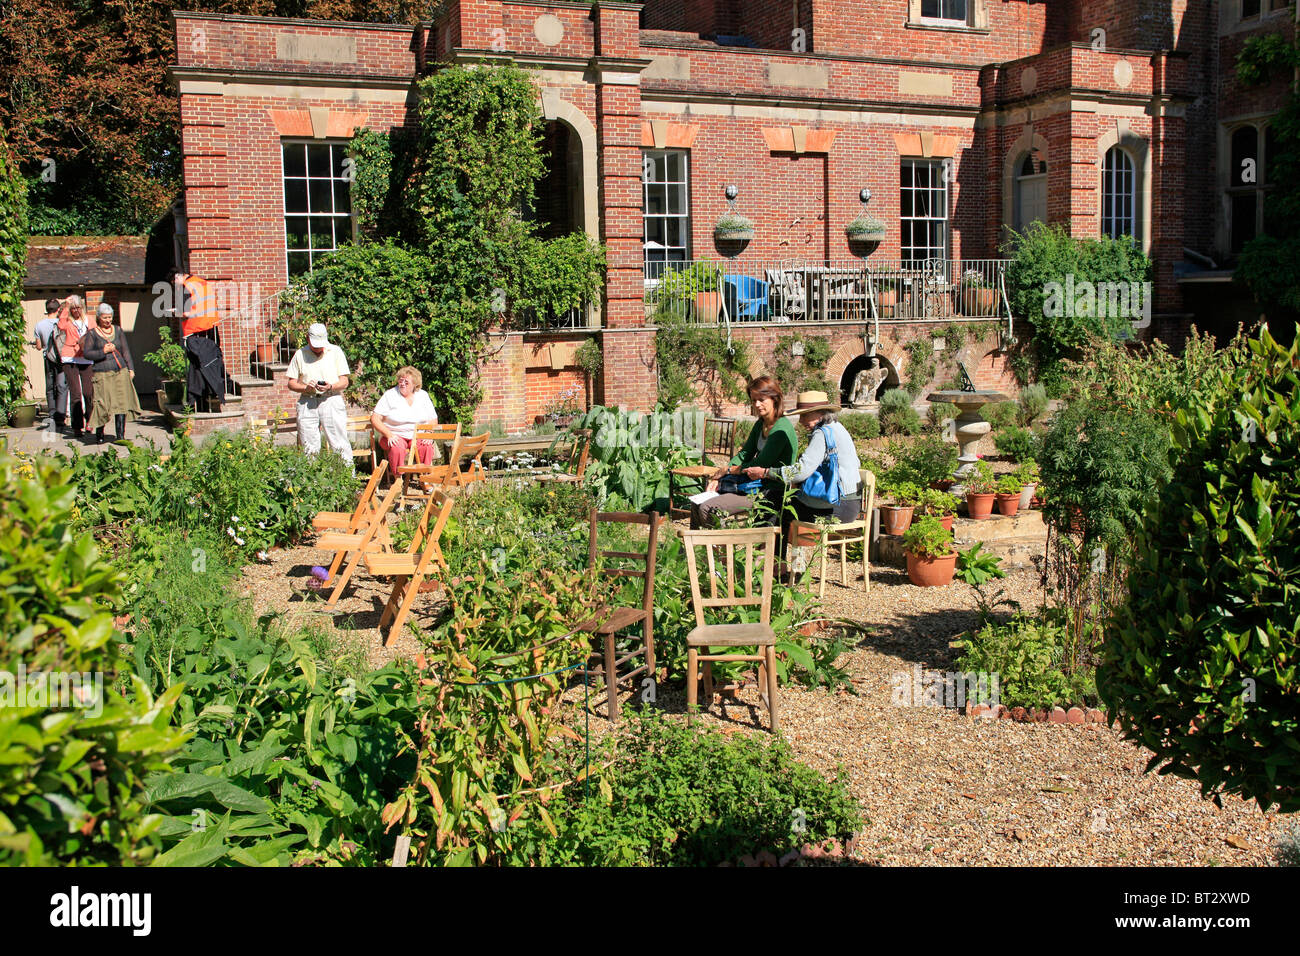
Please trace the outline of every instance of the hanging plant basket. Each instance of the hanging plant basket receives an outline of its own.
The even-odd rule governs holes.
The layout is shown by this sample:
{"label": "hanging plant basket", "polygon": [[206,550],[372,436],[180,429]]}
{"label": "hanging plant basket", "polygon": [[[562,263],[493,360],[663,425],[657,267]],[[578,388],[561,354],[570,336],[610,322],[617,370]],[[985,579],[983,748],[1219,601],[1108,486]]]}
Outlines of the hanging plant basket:
{"label": "hanging plant basket", "polygon": [[734,243],[751,241],[754,237],[754,223],[745,217],[736,214],[728,213],[719,218],[714,227],[714,238],[716,242]]}

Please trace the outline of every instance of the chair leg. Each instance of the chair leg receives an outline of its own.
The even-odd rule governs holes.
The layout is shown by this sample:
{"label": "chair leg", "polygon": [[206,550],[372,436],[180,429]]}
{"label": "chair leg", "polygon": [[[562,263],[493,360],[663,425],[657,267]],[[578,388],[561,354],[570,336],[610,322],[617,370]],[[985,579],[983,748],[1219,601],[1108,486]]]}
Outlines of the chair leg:
{"label": "chair leg", "polygon": [[864,581],[864,590],[869,592],[870,588],[868,554],[869,541],[865,536],[862,544],[863,550],[862,566]]}
{"label": "chair leg", "polygon": [[687,723],[691,723],[697,710],[698,690],[698,651],[694,648],[688,648],[687,675],[686,691],[687,695]]}
{"label": "chair leg", "polygon": [[765,653],[767,669],[768,693],[768,705],[772,732],[776,734],[779,730],[777,695],[777,675],[774,645],[768,645],[765,649]]}
{"label": "chair leg", "polygon": [[404,589],[408,580],[405,576],[399,576],[394,581],[393,588],[379,623],[381,631],[385,625],[392,617],[400,601],[404,596]]}
{"label": "chair leg", "polygon": [[653,684],[657,684],[656,664],[654,646],[653,622],[650,616],[643,623],[643,636],[646,660],[646,674],[651,680]]}
{"label": "chair leg", "polygon": [[841,585],[844,586],[846,582],[846,559],[847,545],[841,541],[839,545],[840,571],[840,577]]}
{"label": "chair leg", "polygon": [[385,648],[391,643],[401,631],[418,591],[422,575],[417,574],[409,581],[405,590],[405,596],[389,629],[388,635],[384,642]]}
{"label": "chair leg", "polygon": [[[362,558],[362,552],[351,553],[351,558],[348,562],[326,602],[327,606],[334,606],[337,602],[357,568]],[[333,567],[330,573],[333,578]]]}
{"label": "chair leg", "polygon": [[711,709],[713,702],[715,691],[712,670],[712,660],[704,660],[703,677],[704,704],[705,710]]}
{"label": "chair leg", "polygon": [[830,545],[826,537],[824,535],[821,541],[820,573],[819,592],[819,600],[824,600],[827,570],[826,555]]}
{"label": "chair leg", "polygon": [[615,661],[615,637],[613,633],[605,634],[604,657],[604,663],[606,690],[608,703],[607,716],[611,722],[617,722],[619,714],[617,686],[617,677]]}

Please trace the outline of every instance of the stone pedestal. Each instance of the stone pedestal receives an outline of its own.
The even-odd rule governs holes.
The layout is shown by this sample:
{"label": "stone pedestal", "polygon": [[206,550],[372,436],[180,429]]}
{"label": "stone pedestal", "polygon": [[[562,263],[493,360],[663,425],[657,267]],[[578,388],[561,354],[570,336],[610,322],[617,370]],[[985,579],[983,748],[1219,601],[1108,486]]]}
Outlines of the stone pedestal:
{"label": "stone pedestal", "polygon": [[[976,445],[991,429],[990,424],[982,418],[981,409],[986,404],[1010,400],[1010,396],[999,392],[983,390],[971,391],[952,390],[932,393],[927,397],[929,401],[952,404],[958,407],[959,414],[955,421],[955,438],[960,447],[959,465],[953,476],[959,482],[973,469],[977,460]],[[954,487],[952,493],[964,496],[964,488]]]}

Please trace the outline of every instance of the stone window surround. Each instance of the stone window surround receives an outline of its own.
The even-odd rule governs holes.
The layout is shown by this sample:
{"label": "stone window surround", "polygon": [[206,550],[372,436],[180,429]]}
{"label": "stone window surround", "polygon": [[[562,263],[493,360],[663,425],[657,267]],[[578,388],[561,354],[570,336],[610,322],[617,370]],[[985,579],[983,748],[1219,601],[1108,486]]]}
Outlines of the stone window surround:
{"label": "stone window surround", "polygon": [[1106,154],[1112,148],[1117,146],[1127,153],[1133,163],[1135,179],[1134,184],[1135,203],[1134,208],[1136,239],[1141,250],[1149,256],[1151,241],[1152,189],[1152,158],[1148,140],[1129,130],[1125,119],[1119,118],[1097,139],[1097,178],[1096,201],[1098,232],[1099,236],[1103,202],[1101,177]]}
{"label": "stone window surround", "polygon": [[967,0],[967,19],[964,24],[958,21],[923,17],[921,13],[922,5],[921,0],[908,0],[908,17],[905,26],[910,29],[948,30],[952,31],[990,33],[987,5],[988,0]]}
{"label": "stone window surround", "polygon": [[1048,141],[1031,127],[1027,127],[1022,134],[1011,147],[1004,158],[1002,177],[1002,221],[1004,238],[1008,238],[1015,222],[1015,191],[1018,171],[1025,155],[1037,150],[1044,160],[1048,162],[1049,188],[1049,209],[1050,207],[1050,177],[1054,164],[1050,161]]}

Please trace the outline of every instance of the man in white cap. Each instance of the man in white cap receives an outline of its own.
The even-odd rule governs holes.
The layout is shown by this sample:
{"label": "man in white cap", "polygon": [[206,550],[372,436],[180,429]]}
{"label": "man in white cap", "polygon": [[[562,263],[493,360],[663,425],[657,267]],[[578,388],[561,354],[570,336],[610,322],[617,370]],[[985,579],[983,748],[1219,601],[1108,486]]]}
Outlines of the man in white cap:
{"label": "man in white cap", "polygon": [[346,409],[342,394],[349,384],[350,368],[342,350],[329,342],[326,327],[316,322],[308,329],[308,344],[295,353],[286,372],[288,389],[301,395],[297,406],[298,431],[300,444],[308,454],[317,454],[321,448],[320,429],[324,428],[330,447],[349,463],[353,461],[346,428]]}

